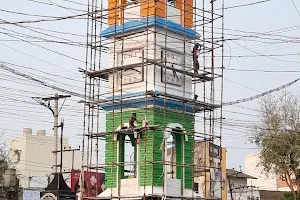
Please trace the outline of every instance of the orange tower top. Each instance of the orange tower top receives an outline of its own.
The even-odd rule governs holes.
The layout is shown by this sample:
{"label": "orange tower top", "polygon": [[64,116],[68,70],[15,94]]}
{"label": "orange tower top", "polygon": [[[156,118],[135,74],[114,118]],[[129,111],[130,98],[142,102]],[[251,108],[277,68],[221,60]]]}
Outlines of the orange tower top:
{"label": "orange tower top", "polygon": [[170,20],[180,24],[181,26],[186,27],[193,28],[193,0],[138,0],[134,1],[118,0],[108,0],[108,25],[123,24],[125,21],[136,20],[147,17],[154,16],[165,19],[166,20]]}

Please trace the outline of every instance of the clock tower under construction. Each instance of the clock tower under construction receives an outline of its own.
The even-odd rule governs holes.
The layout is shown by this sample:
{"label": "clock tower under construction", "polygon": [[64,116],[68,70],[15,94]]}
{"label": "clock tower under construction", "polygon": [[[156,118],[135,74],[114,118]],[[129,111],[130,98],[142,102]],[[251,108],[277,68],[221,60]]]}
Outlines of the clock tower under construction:
{"label": "clock tower under construction", "polygon": [[[218,26],[222,28],[222,9],[215,11],[214,6],[215,2],[205,1],[197,2],[190,0],[107,0],[108,7],[104,8],[104,3],[96,0],[89,0],[89,5],[87,64],[84,71],[86,90],[84,104],[85,120],[84,124],[83,149],[83,170],[92,171],[105,170],[105,191],[98,195],[87,194],[82,199],[171,199],[203,199],[209,190],[211,194],[209,199],[221,199],[221,181],[213,186],[203,186],[210,187],[203,192],[194,191],[194,173],[201,174],[204,178],[211,173],[211,169],[221,170],[219,164],[206,162],[202,165],[195,165],[194,156],[194,147],[195,141],[209,142],[220,146],[221,142],[220,120],[216,118],[222,119],[221,106],[223,93],[216,94],[216,90],[222,90],[223,58],[215,59],[216,54],[222,55],[223,40],[215,40],[214,29],[219,20]],[[218,89],[214,90],[217,83]],[[221,99],[216,102],[215,98]]]}

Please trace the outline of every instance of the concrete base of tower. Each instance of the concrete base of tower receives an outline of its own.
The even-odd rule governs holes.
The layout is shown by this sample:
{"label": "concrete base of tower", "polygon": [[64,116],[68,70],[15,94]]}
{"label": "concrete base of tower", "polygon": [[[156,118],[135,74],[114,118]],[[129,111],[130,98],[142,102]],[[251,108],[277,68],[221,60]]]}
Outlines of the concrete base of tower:
{"label": "concrete base of tower", "polygon": [[202,199],[200,198],[204,196],[203,195],[196,193],[191,189],[185,189],[181,190],[181,188],[173,187],[168,187],[168,188],[164,190],[164,187],[150,186],[143,186],[135,187],[129,183],[129,182],[133,183],[135,179],[129,180],[127,185],[126,186],[125,184],[126,190],[124,189],[124,185],[122,186],[119,191],[117,188],[108,188],[98,196],[99,198],[104,199],[131,199],[129,200],[136,199],[156,199],[154,198],[161,199]]}

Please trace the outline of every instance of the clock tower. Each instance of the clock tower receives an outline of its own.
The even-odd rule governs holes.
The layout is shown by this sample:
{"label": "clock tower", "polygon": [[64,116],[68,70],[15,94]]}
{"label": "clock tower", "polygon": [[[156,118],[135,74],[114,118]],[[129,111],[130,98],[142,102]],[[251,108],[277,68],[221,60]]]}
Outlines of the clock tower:
{"label": "clock tower", "polygon": [[[108,27],[100,33],[106,40],[109,47],[108,54],[108,67],[99,71],[87,72],[90,77],[99,77],[108,81],[107,96],[101,101],[100,105],[106,112],[106,126],[105,139],[106,143],[105,156],[105,182],[106,190],[98,196],[105,199],[132,198],[177,198],[181,199],[188,198],[201,198],[201,194],[193,192],[194,154],[194,135],[195,113],[213,109],[214,105],[195,100],[194,95],[195,83],[209,81],[210,79],[206,73],[194,73],[192,49],[196,41],[200,39],[200,35],[193,29],[193,0],[148,0],[144,1],[130,0],[108,0]],[[134,127],[130,121],[135,121]]]}

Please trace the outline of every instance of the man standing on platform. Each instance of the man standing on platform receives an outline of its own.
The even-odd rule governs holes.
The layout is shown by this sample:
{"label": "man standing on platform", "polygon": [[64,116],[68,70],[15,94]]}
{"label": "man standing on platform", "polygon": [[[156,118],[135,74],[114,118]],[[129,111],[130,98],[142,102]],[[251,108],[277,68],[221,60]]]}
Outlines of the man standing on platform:
{"label": "man standing on platform", "polygon": [[201,45],[198,43],[197,42],[193,48],[192,55],[193,53],[193,63],[194,71],[197,75],[198,73],[198,71],[200,67],[199,66],[198,58],[200,54],[201,49]]}
{"label": "man standing on platform", "polygon": [[129,127],[130,129],[134,129],[135,127],[134,122],[136,121],[138,123],[142,123],[138,121],[136,117],[136,113],[132,113],[132,115],[130,119],[129,120]]}

